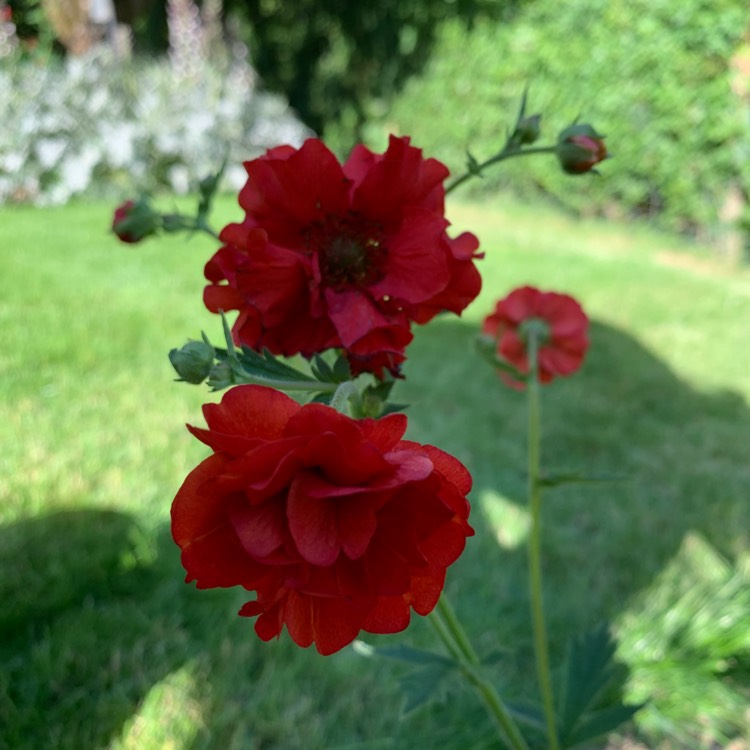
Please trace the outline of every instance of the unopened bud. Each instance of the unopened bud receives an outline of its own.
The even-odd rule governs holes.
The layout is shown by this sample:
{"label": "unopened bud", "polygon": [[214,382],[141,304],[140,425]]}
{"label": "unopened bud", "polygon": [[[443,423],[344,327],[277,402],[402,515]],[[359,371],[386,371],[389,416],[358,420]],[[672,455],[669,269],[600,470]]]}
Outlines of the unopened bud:
{"label": "unopened bud", "polygon": [[189,341],[180,349],[174,349],[169,352],[169,359],[181,380],[194,384],[200,384],[209,376],[213,368],[215,353],[211,345],[203,341]]}
{"label": "unopened bud", "polygon": [[511,138],[512,142],[518,145],[530,145],[537,141],[541,133],[541,114],[534,115],[521,118],[518,122]]}
{"label": "unopened bud", "polygon": [[112,226],[112,230],[121,241],[129,244],[136,243],[149,236],[155,234],[161,225],[161,217],[151,206],[147,198],[143,197],[135,201],[129,200],[119,206],[114,212]]}
{"label": "unopened bud", "polygon": [[570,174],[581,174],[591,171],[600,162],[607,158],[608,154],[604,143],[603,136],[599,135],[593,127],[587,124],[571,125],[560,133],[556,149],[556,153],[564,171]]}

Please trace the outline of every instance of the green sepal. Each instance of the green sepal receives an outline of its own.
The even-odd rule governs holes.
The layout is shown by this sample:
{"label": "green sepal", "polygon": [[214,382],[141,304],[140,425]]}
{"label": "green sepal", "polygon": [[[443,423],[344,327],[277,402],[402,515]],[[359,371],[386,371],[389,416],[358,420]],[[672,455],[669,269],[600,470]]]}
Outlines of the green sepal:
{"label": "green sepal", "polygon": [[333,370],[320,354],[315,354],[310,365],[313,375],[322,382],[336,383],[334,375]]}
{"label": "green sepal", "polygon": [[311,370],[317,379],[322,382],[331,383],[342,383],[352,379],[349,363],[344,355],[338,356],[332,367],[321,355],[317,354],[313,356],[311,363]]}
{"label": "green sepal", "polygon": [[333,364],[333,374],[335,378],[335,382],[343,382],[347,380],[351,380],[352,378],[351,368],[348,360],[344,355],[340,355]]}
{"label": "green sepal", "polygon": [[316,378],[310,376],[279,360],[269,350],[264,349],[259,353],[243,345],[237,357],[237,361],[244,372],[252,377],[267,378],[275,380],[295,382],[305,381],[316,382]]}
{"label": "green sepal", "polygon": [[481,165],[469,150],[467,148],[466,153],[467,159],[466,163],[469,174],[480,177],[482,176],[481,171]]}

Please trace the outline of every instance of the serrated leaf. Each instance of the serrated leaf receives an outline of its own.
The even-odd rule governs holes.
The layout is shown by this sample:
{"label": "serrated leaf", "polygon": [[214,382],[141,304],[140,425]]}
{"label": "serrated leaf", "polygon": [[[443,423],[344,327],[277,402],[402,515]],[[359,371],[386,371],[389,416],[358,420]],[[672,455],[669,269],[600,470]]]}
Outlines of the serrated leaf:
{"label": "serrated leaf", "polygon": [[452,672],[454,667],[453,663],[446,664],[434,663],[408,673],[399,679],[399,685],[405,697],[404,712],[408,713],[413,711],[429,702],[442,686],[443,680]]}
{"label": "serrated leaf", "polygon": [[532,706],[528,706],[515,703],[506,703],[506,707],[515,720],[519,723],[544,733],[546,730],[546,723],[541,709]]}
{"label": "serrated leaf", "polygon": [[560,693],[559,729],[560,737],[566,747],[598,737],[630,719],[641,706],[637,705],[626,706],[621,703],[622,688],[628,672],[614,660],[616,646],[607,625],[603,624],[575,638],[570,642],[562,675],[563,683]]}
{"label": "serrated leaf", "polygon": [[325,382],[336,382],[333,371],[330,366],[320,355],[316,354],[311,363],[311,370],[318,380]]}
{"label": "serrated leaf", "polygon": [[244,345],[237,357],[239,364],[246,373],[254,377],[264,378],[271,378],[275,380],[300,381],[315,382],[315,378],[292,367],[278,360],[271,352],[266,349],[261,353],[256,352]]}
{"label": "serrated leaf", "polygon": [[369,385],[365,388],[364,393],[365,396],[370,395],[374,396],[383,401],[386,401],[395,383],[395,380],[384,380],[373,385]]}
{"label": "serrated leaf", "polygon": [[333,367],[333,372],[334,382],[344,382],[352,379],[351,369],[348,361],[345,356],[341,355],[335,360]]}
{"label": "serrated leaf", "polygon": [[310,399],[309,403],[319,403],[327,405],[330,405],[331,398],[333,394],[329,392],[322,392],[316,394]]}
{"label": "serrated leaf", "polygon": [[404,645],[390,647],[378,647],[374,648],[374,654],[379,656],[407,663],[420,665],[433,664],[440,664],[444,666],[453,667],[455,663],[451,659],[442,655]]}
{"label": "serrated leaf", "polygon": [[567,656],[563,673],[564,684],[560,693],[560,735],[567,735],[573,730],[578,720],[588,709],[593,708],[593,703],[609,682],[613,675],[614,665],[615,644],[606,625],[601,625],[572,639],[568,646]]}
{"label": "serrated leaf", "polygon": [[645,704],[626,705],[618,704],[588,714],[581,722],[578,728],[565,738],[565,746],[571,748],[607,735],[631,719]]}

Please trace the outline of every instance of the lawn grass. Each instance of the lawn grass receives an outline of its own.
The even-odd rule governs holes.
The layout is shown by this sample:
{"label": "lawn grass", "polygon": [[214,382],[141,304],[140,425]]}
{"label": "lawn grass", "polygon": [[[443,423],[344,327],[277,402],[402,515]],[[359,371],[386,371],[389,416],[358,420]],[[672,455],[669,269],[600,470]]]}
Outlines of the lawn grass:
{"label": "lawn grass", "polygon": [[[0,591],[5,604],[0,620],[0,749],[70,748],[326,750],[487,747],[489,727],[473,698],[452,693],[444,703],[399,719],[398,667],[364,659],[349,649],[326,659],[294,647],[287,638],[265,645],[255,639],[250,621],[234,616],[246,594],[232,591],[198,591],[187,585],[168,528],[170,501],[185,475],[206,453],[184,428],[184,422],[201,423],[200,404],[221,396],[175,382],[165,352],[205,330],[218,341],[219,321],[201,308],[202,266],[214,247],[208,239],[171,237],[127,248],[106,233],[111,206],[80,204],[57,209],[0,208],[0,369],[5,397],[0,404],[4,448],[0,454]],[[507,649],[498,680],[510,696],[534,695],[524,557],[524,399],[503,387],[472,351],[472,337],[496,298],[523,282],[578,295],[593,320],[591,351],[583,372],[544,391],[544,466],[627,477],[623,482],[555,490],[545,504],[545,569],[553,660],[560,661],[568,635],[607,618],[620,638],[619,658],[631,667],[630,698],[653,698],[629,734],[653,748],[707,747],[750,740],[747,690],[750,661],[750,567],[750,345],[750,270],[730,269],[677,239],[624,225],[584,222],[512,202],[453,206],[454,225],[475,231],[482,238],[484,291],[461,319],[444,317],[418,331],[394,399],[411,403],[409,437],[438,445],[466,462],[475,477],[472,521],[478,533],[449,575],[448,590],[480,650]],[[418,617],[403,636],[367,639],[375,643],[433,645],[431,630]],[[238,211],[227,198],[218,205],[216,224],[235,218]]]}

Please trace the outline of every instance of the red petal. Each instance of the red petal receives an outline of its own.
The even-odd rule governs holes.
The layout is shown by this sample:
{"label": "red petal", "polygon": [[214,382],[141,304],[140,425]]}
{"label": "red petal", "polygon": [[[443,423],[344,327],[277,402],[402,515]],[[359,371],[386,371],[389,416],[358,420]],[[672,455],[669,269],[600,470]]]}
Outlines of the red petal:
{"label": "red petal", "polygon": [[407,417],[403,414],[398,413],[389,415],[376,419],[362,419],[357,422],[366,440],[376,445],[383,453],[392,449],[404,435],[408,426]]}
{"label": "red petal", "polygon": [[353,208],[365,217],[385,223],[394,223],[400,219],[404,206],[419,205],[442,215],[444,206],[444,191],[442,183],[449,174],[448,168],[436,160],[423,158],[421,150],[409,145],[409,139],[390,136],[388,149],[381,157],[377,157],[359,186],[354,191]]}
{"label": "red petal", "polygon": [[291,248],[302,247],[304,242],[304,229],[315,222],[323,220],[328,214],[342,214],[349,208],[349,183],[336,157],[319,139],[308,139],[297,152],[270,152],[265,156],[245,164],[249,177],[248,182],[239,194],[239,202],[248,214],[248,220],[266,230],[272,242]]}
{"label": "red petal", "polygon": [[271,388],[255,385],[241,385],[232,388],[226,392],[219,404],[206,404],[203,408],[204,416],[210,430],[230,435],[234,434],[253,438],[257,437],[271,440],[281,438],[287,423],[292,416],[301,408],[299,404],[284,394]]}
{"label": "red petal", "polygon": [[285,504],[281,501],[270,501],[254,506],[244,503],[234,503],[229,509],[229,517],[236,534],[246,553],[259,560],[269,555],[283,543],[285,537],[284,532],[286,524],[285,511]]}
{"label": "red petal", "polygon": [[432,461],[436,470],[440,472],[449,483],[455,486],[458,491],[463,495],[468,495],[472,487],[472,479],[471,475],[464,465],[457,459],[453,456],[431,445],[423,445],[422,449]]}
{"label": "red petal", "polygon": [[397,231],[387,238],[388,254],[383,279],[370,286],[370,293],[379,298],[386,296],[409,303],[419,303],[433,297],[445,288],[450,278],[443,236],[448,223],[443,217],[420,207],[405,209],[403,219]]}
{"label": "red petal", "polygon": [[330,565],[337,559],[340,549],[339,534],[336,507],[331,500],[310,497],[305,490],[306,486],[305,479],[309,472],[299,474],[292,483],[289,492],[287,506],[287,516],[289,529],[300,554],[309,564],[325,566]]}
{"label": "red petal", "polygon": [[376,605],[367,616],[362,625],[362,629],[369,633],[384,634],[389,634],[403,631],[410,623],[410,608],[402,596],[390,596],[388,597],[379,597]]}
{"label": "red petal", "polygon": [[349,347],[374,329],[390,326],[390,321],[365,293],[357,289],[349,289],[339,292],[331,288],[326,288],[324,293],[328,308],[328,315],[336,330],[344,347]]}

